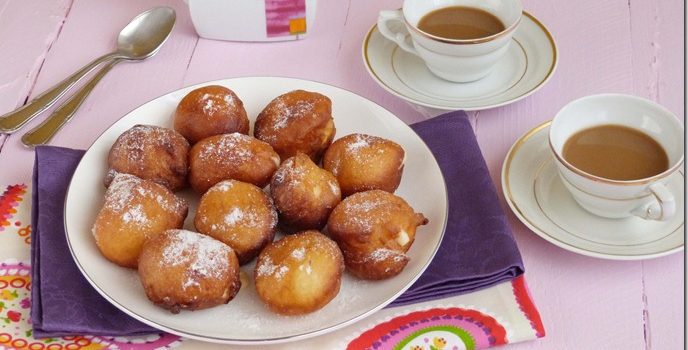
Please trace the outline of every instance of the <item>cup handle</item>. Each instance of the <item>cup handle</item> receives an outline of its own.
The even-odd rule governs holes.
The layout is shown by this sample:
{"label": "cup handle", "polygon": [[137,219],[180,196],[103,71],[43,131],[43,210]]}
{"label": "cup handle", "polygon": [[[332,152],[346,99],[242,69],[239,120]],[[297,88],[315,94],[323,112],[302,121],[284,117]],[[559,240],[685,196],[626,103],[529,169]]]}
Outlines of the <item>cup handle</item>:
{"label": "cup handle", "polygon": [[404,24],[404,22],[402,10],[389,10],[387,11],[380,11],[378,19],[378,28],[381,34],[390,40],[395,42],[399,47],[406,51],[415,55],[419,55],[418,54],[412,43],[406,40],[408,33],[404,25],[402,31],[393,31],[388,25],[389,22],[394,21],[398,21]]}
{"label": "cup handle", "polygon": [[635,209],[632,213],[635,215],[645,219],[663,221],[667,220],[675,215],[676,207],[675,198],[665,185],[660,183],[656,183],[649,186],[649,189],[655,198],[655,201],[650,202]]}

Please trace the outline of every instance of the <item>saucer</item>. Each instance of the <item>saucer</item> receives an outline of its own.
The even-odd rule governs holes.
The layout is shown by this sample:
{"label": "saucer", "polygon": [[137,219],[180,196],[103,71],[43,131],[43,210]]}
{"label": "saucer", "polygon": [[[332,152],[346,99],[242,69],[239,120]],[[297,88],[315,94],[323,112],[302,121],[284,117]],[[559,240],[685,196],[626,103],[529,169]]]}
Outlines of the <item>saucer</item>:
{"label": "saucer", "polygon": [[513,37],[512,42],[505,57],[499,62],[488,76],[475,82],[465,83],[457,83],[448,81],[433,75],[420,58],[401,49],[393,42],[385,38],[378,30],[377,25],[373,26],[365,38],[362,50],[364,63],[369,73],[377,83],[394,95],[417,105],[444,110],[478,110],[501,106],[517,101],[530,95],[544,85],[551,77],[557,64],[557,49],[552,35],[536,18],[524,11],[521,22]]}
{"label": "saucer", "polygon": [[653,221],[632,217],[621,219],[608,219],[591,214],[578,205],[562,183],[548,145],[549,121],[530,131],[518,139],[507,154],[502,171],[502,188],[507,202],[516,216],[530,229],[545,240],[569,251],[593,257],[618,260],[638,260],[659,257],[683,250],[684,246],[683,230],[684,226],[684,174],[680,171],[670,176],[667,184],[669,189],[676,197],[676,215],[667,221]]}

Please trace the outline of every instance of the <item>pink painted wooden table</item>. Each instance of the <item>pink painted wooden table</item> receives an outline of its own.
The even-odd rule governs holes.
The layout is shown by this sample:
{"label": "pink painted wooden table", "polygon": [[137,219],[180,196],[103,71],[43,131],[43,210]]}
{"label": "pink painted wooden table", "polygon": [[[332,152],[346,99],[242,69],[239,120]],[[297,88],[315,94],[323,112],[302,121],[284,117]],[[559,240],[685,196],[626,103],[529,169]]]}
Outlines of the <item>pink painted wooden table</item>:
{"label": "pink painted wooden table", "polygon": [[[422,117],[404,102],[381,89],[367,74],[361,60],[361,41],[381,10],[399,8],[402,0],[368,1],[320,1],[314,30],[305,41],[280,43],[234,43],[199,39],[192,28],[187,9],[182,1],[155,0],[120,2],[101,0],[70,0],[36,1],[0,0],[0,114],[13,110],[92,59],[114,48],[116,34],[135,14],[154,6],[166,4],[177,9],[178,21],[174,33],[156,57],[141,63],[124,63],[118,66],[101,82],[70,124],[50,144],[85,149],[108,126],[133,108],[164,93],[192,84],[222,78],[258,75],[286,76],[315,80],[346,88],[379,103],[410,124]],[[524,6],[550,29],[558,44],[560,55],[558,70],[553,78],[543,89],[523,101],[501,108],[469,113],[482,150],[497,187],[503,159],[509,147],[523,132],[548,119],[567,102],[584,95],[605,92],[629,93],[655,100],[680,116],[684,116],[683,23],[684,6],[681,0],[585,0],[571,1],[525,0]],[[514,349],[683,349],[684,317],[684,254],[639,262],[620,262],[600,260],[577,255],[558,248],[537,237],[511,215],[511,223],[526,264],[528,282],[547,329],[547,337],[537,341],[512,345]],[[0,184],[29,183],[34,153],[21,145],[20,134],[0,137]]]}

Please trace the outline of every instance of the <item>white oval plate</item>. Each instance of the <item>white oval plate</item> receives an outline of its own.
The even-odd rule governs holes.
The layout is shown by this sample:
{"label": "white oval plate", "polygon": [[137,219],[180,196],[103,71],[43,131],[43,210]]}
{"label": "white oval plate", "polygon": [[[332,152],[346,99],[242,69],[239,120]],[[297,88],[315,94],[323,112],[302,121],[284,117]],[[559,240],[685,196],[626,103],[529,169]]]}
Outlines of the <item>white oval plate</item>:
{"label": "white oval plate", "polygon": [[[346,90],[320,83],[295,79],[267,77],[247,77],[208,82],[178,90],[150,101],[127,114],[104,132],[87,151],[77,168],[68,189],[65,206],[65,230],[72,255],[82,273],[98,292],[122,311],[147,324],[168,332],[204,341],[239,344],[259,344],[287,342],[327,333],[357,321],[384,307],[407,289],[427,267],[438,248],[443,235],[447,216],[447,194],[443,178],[437,162],[428,148],[412,129],[388,111],[373,102]],[[193,89],[210,84],[224,85],[232,89],[242,100],[252,122],[265,105],[276,96],[295,89],[301,89],[319,92],[331,98],[337,133],[336,138],[355,132],[371,134],[394,140],[404,148],[407,156],[401,185],[396,193],[407,200],[414,209],[429,218],[429,224],[419,228],[415,242],[409,251],[410,261],[401,274],[388,280],[373,282],[359,280],[348,274],[344,276],[340,294],[322,309],[307,315],[295,317],[279,316],[267,310],[257,296],[252,281],[254,263],[241,267],[249,279],[235,299],[228,304],[205,310],[182,312],[176,315],[156,306],[147,299],[135,271],[113,265],[99,253],[91,233],[91,228],[102,202],[105,189],[102,182],[106,172],[106,160],[109,149],[119,135],[136,124],[151,124],[172,128],[172,116],[180,99]],[[192,203],[184,227],[194,230],[193,219],[198,196],[188,190],[178,193]]]}

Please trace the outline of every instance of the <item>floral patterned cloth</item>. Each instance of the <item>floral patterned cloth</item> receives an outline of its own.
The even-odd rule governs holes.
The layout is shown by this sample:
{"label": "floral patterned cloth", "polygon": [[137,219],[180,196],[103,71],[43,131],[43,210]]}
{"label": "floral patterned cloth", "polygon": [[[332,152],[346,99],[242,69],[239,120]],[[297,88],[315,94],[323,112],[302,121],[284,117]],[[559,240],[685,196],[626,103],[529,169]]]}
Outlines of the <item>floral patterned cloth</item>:
{"label": "floral patterned cloth", "polygon": [[[410,305],[385,309],[357,323],[326,335],[293,343],[263,347],[261,349],[386,349],[441,350],[477,349],[539,338],[545,335],[543,324],[530,296],[523,275],[509,282],[505,282],[473,293]],[[23,183],[0,187],[0,349],[45,349],[49,350],[68,349],[117,349],[146,350],[176,348],[189,349],[215,349],[218,345],[199,342],[164,333],[133,337],[112,337],[80,336],[39,339],[33,339],[29,310],[31,305],[30,255],[30,226],[31,202],[30,188]]]}

